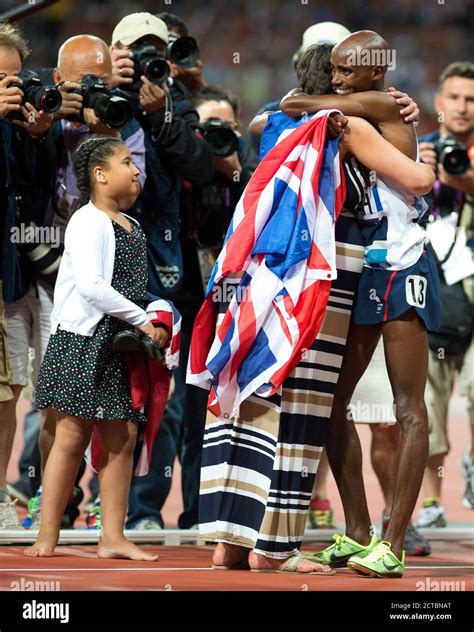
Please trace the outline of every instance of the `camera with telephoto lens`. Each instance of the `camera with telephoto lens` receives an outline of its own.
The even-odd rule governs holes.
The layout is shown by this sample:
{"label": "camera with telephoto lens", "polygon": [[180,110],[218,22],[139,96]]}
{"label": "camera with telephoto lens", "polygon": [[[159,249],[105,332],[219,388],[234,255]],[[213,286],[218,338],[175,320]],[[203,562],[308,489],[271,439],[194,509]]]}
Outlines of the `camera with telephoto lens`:
{"label": "camera with telephoto lens", "polygon": [[451,136],[445,136],[434,143],[434,148],[436,152],[438,162],[440,162],[447,173],[454,176],[461,176],[470,168],[470,160],[464,145]]}
{"label": "camera with telephoto lens", "polygon": [[200,55],[200,51],[195,38],[188,36],[179,37],[173,33],[169,33],[169,43],[167,49],[167,54],[168,58],[171,62],[184,68],[190,68],[194,66]]}
{"label": "camera with telephoto lens", "polygon": [[170,42],[167,47],[166,52],[166,56],[159,52],[156,47],[152,44],[145,42],[133,49],[134,71],[133,83],[129,86],[123,85],[122,89],[130,91],[139,91],[141,85],[141,81],[140,77],[143,75],[154,84],[161,84],[165,82],[170,75],[170,69],[167,59],[173,63],[184,68],[193,67],[199,57],[200,53],[196,40],[191,37],[176,37],[170,33]]}
{"label": "camera with telephoto lens", "polygon": [[[64,250],[64,246],[59,241],[59,236],[57,245],[49,241],[48,237],[55,228],[53,227],[39,227],[32,221],[27,222],[22,222],[16,227],[19,233],[18,248],[28,258],[33,274],[36,279],[41,279],[53,286],[55,282]],[[21,196],[16,196],[17,206],[21,208],[23,201]]]}
{"label": "camera with telephoto lens", "polygon": [[124,85],[121,89],[132,91],[139,91],[141,86],[141,81],[140,77],[143,75],[150,81],[155,84],[162,84],[167,80],[170,74],[170,68],[163,54],[158,51],[154,45],[148,43],[144,43],[133,49],[134,73],[133,82],[130,86]]}
{"label": "camera with telephoto lens", "polygon": [[[44,85],[38,75],[34,71],[26,70],[22,70],[18,76],[24,83],[13,83],[9,84],[8,88],[17,87],[23,91],[22,105],[24,106],[28,101],[37,111],[41,111],[51,114],[59,110],[62,102],[62,97],[60,91],[54,86]],[[24,118],[21,112],[10,112],[8,116],[12,119],[24,120]]]}
{"label": "camera with telephoto lens", "polygon": [[[86,74],[81,81],[81,86],[79,90],[73,91],[83,96],[82,108],[92,108],[96,114],[104,124],[113,129],[119,129],[123,127],[131,120],[133,113],[131,104],[124,98],[113,94],[104,80],[92,74]],[[67,120],[84,123],[82,112],[80,116],[68,116]]]}
{"label": "camera with telephoto lens", "polygon": [[220,157],[225,157],[229,156],[238,150],[238,140],[237,136],[230,126],[230,125],[218,118],[211,118],[202,125],[204,139],[210,144],[215,156]]}

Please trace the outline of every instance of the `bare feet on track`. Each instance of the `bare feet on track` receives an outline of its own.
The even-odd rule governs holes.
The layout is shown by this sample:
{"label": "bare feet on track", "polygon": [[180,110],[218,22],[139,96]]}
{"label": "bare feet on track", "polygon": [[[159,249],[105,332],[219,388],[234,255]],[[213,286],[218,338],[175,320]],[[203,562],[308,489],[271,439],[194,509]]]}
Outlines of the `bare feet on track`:
{"label": "bare feet on track", "polygon": [[138,561],[157,561],[159,557],[158,555],[145,552],[133,543],[125,538],[116,541],[106,542],[101,538],[100,538],[97,551],[97,557],[105,559],[128,559]]}
{"label": "bare feet on track", "polygon": [[242,546],[219,542],[217,545],[213,555],[212,564],[214,569],[223,570],[227,570],[249,568],[248,563],[248,557],[250,549]]}
{"label": "bare feet on track", "polygon": [[39,538],[33,545],[24,550],[24,555],[30,557],[52,557],[57,543],[56,539]]}

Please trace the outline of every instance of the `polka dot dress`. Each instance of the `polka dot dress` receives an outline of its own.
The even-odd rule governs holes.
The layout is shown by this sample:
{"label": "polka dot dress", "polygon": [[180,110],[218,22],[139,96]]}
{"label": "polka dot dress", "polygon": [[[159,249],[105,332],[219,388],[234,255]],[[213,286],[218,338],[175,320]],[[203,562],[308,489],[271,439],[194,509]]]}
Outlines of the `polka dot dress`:
{"label": "polka dot dress", "polygon": [[[112,340],[118,332],[134,328],[126,322],[106,314],[98,324],[92,337],[61,330],[59,326],[56,333],[51,335],[39,375],[35,402],[37,409],[52,408],[64,413],[90,420],[109,420],[120,419],[145,423],[145,415],[132,409],[129,378],[124,353],[112,350]],[[112,219],[116,242],[112,287],[128,299],[143,308],[147,302],[147,267],[146,238],[141,228],[133,221],[131,233]]]}

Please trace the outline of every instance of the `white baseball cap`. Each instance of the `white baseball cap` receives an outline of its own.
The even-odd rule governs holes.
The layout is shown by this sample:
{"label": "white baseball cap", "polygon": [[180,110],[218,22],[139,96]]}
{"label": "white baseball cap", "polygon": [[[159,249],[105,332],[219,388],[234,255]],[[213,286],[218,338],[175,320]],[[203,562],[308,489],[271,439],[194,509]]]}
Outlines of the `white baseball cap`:
{"label": "white baseball cap", "polygon": [[141,12],[128,15],[121,20],[114,29],[112,36],[112,46],[119,42],[127,46],[141,38],[148,35],[156,36],[165,43],[168,44],[168,29],[165,22],[159,18],[147,12]]}
{"label": "white baseball cap", "polygon": [[310,46],[324,44],[331,44],[335,45],[352,33],[347,28],[340,24],[332,22],[321,22],[313,25],[306,30],[303,35],[302,45],[300,49],[301,53],[305,52]]}

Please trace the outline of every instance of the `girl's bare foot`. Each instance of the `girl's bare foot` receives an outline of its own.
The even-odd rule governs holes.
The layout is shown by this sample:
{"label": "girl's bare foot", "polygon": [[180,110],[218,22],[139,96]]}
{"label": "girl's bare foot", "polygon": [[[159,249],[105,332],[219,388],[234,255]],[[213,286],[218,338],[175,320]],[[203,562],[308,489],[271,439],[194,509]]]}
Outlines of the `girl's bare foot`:
{"label": "girl's bare foot", "polygon": [[53,538],[38,538],[36,542],[31,546],[25,549],[24,554],[25,556],[34,557],[52,557],[57,543],[57,539]]}
{"label": "girl's bare foot", "polygon": [[232,544],[219,542],[214,552],[212,562],[214,568],[223,569],[230,569],[248,566],[248,561],[249,549],[242,546]]}
{"label": "girl's bare foot", "polygon": [[97,557],[107,559],[129,559],[137,561],[158,561],[159,555],[147,553],[131,542],[124,537],[123,538],[111,541],[106,541],[101,537],[99,541],[97,552]]}
{"label": "girl's bare foot", "polygon": [[314,573],[318,573],[322,575],[329,574],[333,575],[334,571],[327,565],[317,563],[307,559],[302,556],[296,556],[297,560],[294,565],[292,563],[293,568],[288,568],[288,562],[291,558],[277,559],[258,554],[252,551],[249,556],[249,564],[252,570],[256,570],[262,572],[273,572],[281,570],[287,565],[287,572],[294,572],[302,574]]}

